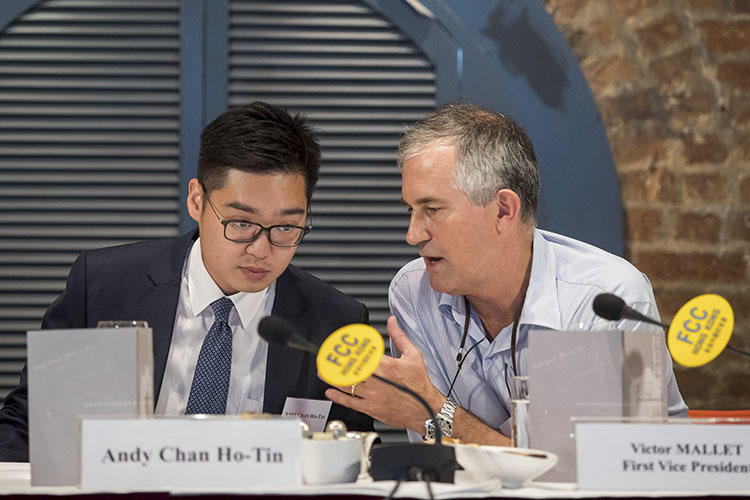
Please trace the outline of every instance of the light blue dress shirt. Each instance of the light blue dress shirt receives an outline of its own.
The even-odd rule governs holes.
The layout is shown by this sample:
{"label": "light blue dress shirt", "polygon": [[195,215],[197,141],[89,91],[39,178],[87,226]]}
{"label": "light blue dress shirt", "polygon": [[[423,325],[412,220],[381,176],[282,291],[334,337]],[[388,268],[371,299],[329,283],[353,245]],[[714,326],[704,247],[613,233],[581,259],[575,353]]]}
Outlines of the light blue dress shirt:
{"label": "light blue dress shirt", "polygon": [[[631,320],[615,322],[600,318],[593,313],[592,301],[599,293],[612,293],[621,297],[629,306],[650,317],[659,319],[658,312],[650,283],[646,277],[627,261],[598,248],[574,239],[535,228],[530,280],[519,322],[516,350],[519,375],[527,375],[528,334],[529,330],[654,330],[655,326]],[[456,372],[458,353],[464,326],[465,306],[463,297],[439,293],[432,289],[423,259],[417,259],[404,266],[392,280],[389,290],[389,306],[410,341],[422,352],[431,381],[445,395]],[[491,343],[485,339],[466,356],[468,349],[486,337],[478,315],[472,310],[464,355],[466,359],[452,391],[454,401],[490,427],[509,435],[510,407],[509,380],[512,374],[511,345],[512,324],[504,328]],[[671,359],[667,354],[667,396],[670,416],[687,416],[687,408],[681,396],[673,374]],[[395,356],[399,353],[390,345]],[[410,431],[410,438],[418,436]]]}

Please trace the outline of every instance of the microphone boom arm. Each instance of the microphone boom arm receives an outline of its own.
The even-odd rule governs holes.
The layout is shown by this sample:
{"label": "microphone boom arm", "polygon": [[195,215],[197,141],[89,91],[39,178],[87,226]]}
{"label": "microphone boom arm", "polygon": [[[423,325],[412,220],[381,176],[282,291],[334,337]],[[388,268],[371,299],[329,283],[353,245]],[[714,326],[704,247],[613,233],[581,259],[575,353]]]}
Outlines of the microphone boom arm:
{"label": "microphone boom arm", "polygon": [[623,311],[623,319],[637,320],[658,326],[659,326],[666,330],[669,330],[670,326],[666,324],[651,318],[633,309],[628,306],[624,306]]}
{"label": "microphone boom arm", "polygon": [[442,445],[442,431],[439,426],[434,413],[425,400],[417,393],[407,387],[373,373],[371,376],[376,379],[386,383],[412,396],[420,402],[427,411],[428,415],[432,419],[435,432],[435,445],[439,446]]}

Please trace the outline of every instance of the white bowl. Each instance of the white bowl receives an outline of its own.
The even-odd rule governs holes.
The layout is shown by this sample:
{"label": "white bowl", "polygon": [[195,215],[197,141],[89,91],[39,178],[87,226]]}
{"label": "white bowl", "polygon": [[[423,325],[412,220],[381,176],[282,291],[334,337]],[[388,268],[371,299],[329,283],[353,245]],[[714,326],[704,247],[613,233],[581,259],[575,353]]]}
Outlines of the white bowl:
{"label": "white bowl", "polygon": [[499,472],[494,462],[491,458],[489,452],[479,445],[454,444],[449,446],[455,446],[456,461],[463,467],[464,471],[455,471],[455,483],[480,482],[492,479],[499,479]]}
{"label": "white bowl", "polygon": [[558,461],[557,455],[546,451],[508,447],[486,446],[459,444],[455,446],[457,462],[464,468],[465,472],[457,471],[457,481],[465,480],[467,475],[471,480],[478,482],[493,479],[499,479],[504,488],[521,488],[525,482],[539,476],[553,467]]}
{"label": "white bowl", "polygon": [[525,482],[539,476],[554,467],[558,461],[558,456],[550,452],[523,448],[503,447],[483,446],[489,453],[499,471],[502,482],[503,488],[521,488]]}
{"label": "white bowl", "polygon": [[308,484],[324,484],[354,482],[360,472],[361,444],[359,439],[345,439],[325,440],[303,439],[301,449],[301,468],[303,483]]}

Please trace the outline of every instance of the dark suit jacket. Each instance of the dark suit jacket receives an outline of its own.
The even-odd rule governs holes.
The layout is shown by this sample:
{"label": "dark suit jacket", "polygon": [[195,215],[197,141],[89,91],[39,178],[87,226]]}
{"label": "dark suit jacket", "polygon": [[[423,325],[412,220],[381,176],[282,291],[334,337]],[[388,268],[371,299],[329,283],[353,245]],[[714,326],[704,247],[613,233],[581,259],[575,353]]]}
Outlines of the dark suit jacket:
{"label": "dark suit jacket", "polygon": [[[71,270],[64,292],[47,310],[42,322],[43,329],[96,327],[99,320],[146,320],[153,331],[155,400],[159,394],[167,360],[179,296],[182,270],[187,251],[197,237],[197,231],[176,239],[156,240],[84,252],[76,260]],[[367,310],[363,305],[291,264],[277,280],[273,314],[284,318],[309,340],[318,345],[334,330],[346,324],[369,321]],[[309,354],[270,344],[268,351],[263,412],[281,414],[286,397],[323,399],[327,385],[318,379],[315,359]],[[24,367],[19,385],[9,394],[0,413],[0,461],[28,461],[28,417],[26,368]],[[343,420],[351,430],[372,430],[372,418],[337,405],[333,405],[329,418]]]}

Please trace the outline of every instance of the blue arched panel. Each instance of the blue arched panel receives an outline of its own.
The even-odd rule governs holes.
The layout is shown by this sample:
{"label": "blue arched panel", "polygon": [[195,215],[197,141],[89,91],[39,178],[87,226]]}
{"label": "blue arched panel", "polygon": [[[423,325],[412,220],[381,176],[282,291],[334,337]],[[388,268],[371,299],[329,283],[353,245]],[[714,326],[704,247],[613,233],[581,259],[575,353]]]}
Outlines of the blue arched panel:
{"label": "blue arched panel", "polygon": [[385,0],[365,0],[415,41],[433,61],[438,71],[438,103],[442,104],[456,100],[466,100],[513,117],[526,129],[534,144],[540,164],[542,183],[538,217],[539,226],[583,240],[620,255],[623,251],[622,210],[618,181],[601,116],[574,53],[541,3],[536,0],[425,0],[419,2],[392,2]]}
{"label": "blue arched panel", "polygon": [[29,10],[42,0],[4,0],[0,9],[0,33],[2,33],[8,25],[18,18],[20,15]]}

